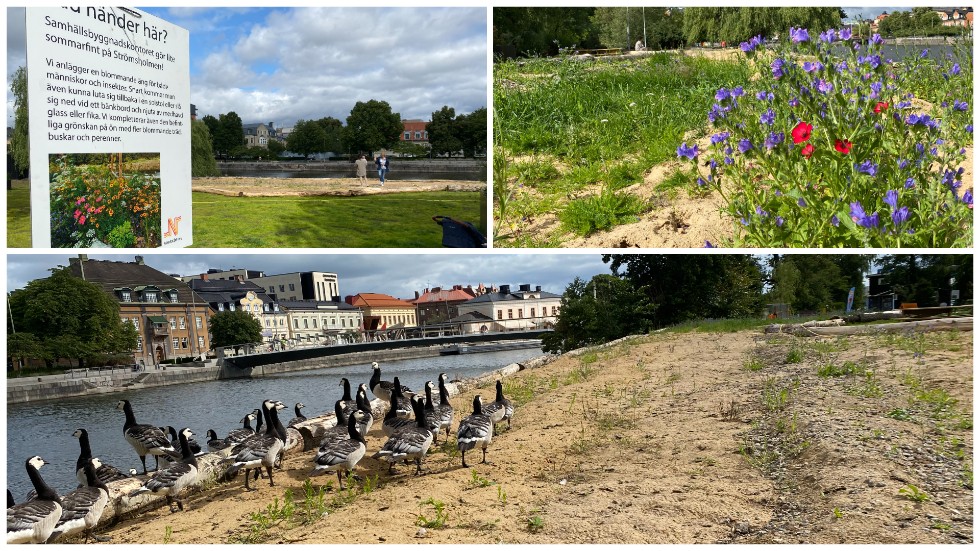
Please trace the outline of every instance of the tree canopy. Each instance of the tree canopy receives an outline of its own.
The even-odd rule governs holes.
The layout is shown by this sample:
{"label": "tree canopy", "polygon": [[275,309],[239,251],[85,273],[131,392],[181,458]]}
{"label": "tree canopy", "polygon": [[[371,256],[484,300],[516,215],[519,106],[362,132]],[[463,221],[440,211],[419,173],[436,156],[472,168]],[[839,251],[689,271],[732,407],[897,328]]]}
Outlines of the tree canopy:
{"label": "tree canopy", "polygon": [[943,26],[941,18],[935,9],[927,7],[917,7],[909,11],[899,11],[893,12],[879,22],[878,31],[881,35],[888,37],[931,36],[956,35],[969,32],[967,28],[954,26],[950,27]]}
{"label": "tree canopy", "polygon": [[241,310],[219,312],[210,318],[211,341],[214,348],[220,347],[262,342],[262,327],[260,322],[248,312]]}
{"label": "tree canopy", "polygon": [[192,122],[191,137],[191,147],[192,177],[213,176],[219,176],[220,172],[217,167],[212,146],[211,136],[207,125],[202,120],[196,120]]}
{"label": "tree canopy", "polygon": [[493,11],[493,37],[495,50],[510,50],[519,55],[556,55],[560,49],[575,46],[585,48],[593,48],[599,45],[591,18],[596,8],[544,7],[495,7]]}
{"label": "tree canopy", "polygon": [[659,7],[640,8],[610,7],[600,7],[595,9],[592,21],[595,26],[598,39],[603,46],[611,48],[617,47],[632,50],[638,40],[644,40],[644,27],[646,31],[645,42],[647,48],[654,49],[674,48],[684,44],[683,27],[684,10]]}
{"label": "tree canopy", "polygon": [[684,9],[683,26],[684,39],[689,44],[701,42],[718,42],[725,41],[731,44],[737,44],[758,35],[768,38],[776,36],[786,36],[790,27],[801,27],[819,32],[839,25],[845,15],[840,8],[832,7],[689,7]]}
{"label": "tree canopy", "polygon": [[971,255],[951,254],[940,255],[885,255],[878,257],[877,262],[880,273],[885,274],[885,282],[898,294],[900,302],[915,303],[921,306],[936,306],[943,302],[949,303],[951,289],[960,290],[959,303],[972,299],[973,277],[973,259]]}
{"label": "tree canopy", "polygon": [[27,72],[25,67],[18,67],[14,73],[11,83],[11,91],[14,104],[14,129],[8,146],[14,165],[19,172],[24,172],[28,170],[30,162],[29,147],[28,103],[27,82]]}
{"label": "tree canopy", "polygon": [[[8,337],[16,346],[18,357],[32,357],[48,360],[78,360],[80,364],[107,356],[129,353],[137,346],[137,332],[129,322],[123,322],[120,317],[118,303],[97,285],[74,277],[66,267],[53,269],[50,277],[29,282],[23,289],[12,292],[9,299],[11,322],[8,326]],[[12,337],[13,332],[24,335]]]}
{"label": "tree canopy", "polygon": [[356,151],[374,152],[389,147],[398,142],[403,129],[400,114],[392,112],[390,105],[386,101],[371,100],[356,103],[346,121],[347,125],[344,130],[344,137],[349,150]]}
{"label": "tree canopy", "polygon": [[318,153],[327,151],[326,146],[327,134],[323,127],[315,121],[298,120],[295,124],[292,131],[287,138],[286,145],[287,149],[292,152],[307,156],[314,153]]}
{"label": "tree canopy", "polygon": [[855,288],[855,306],[864,303],[864,277],[867,273],[872,259],[872,255],[825,254],[827,255],[773,255],[769,258],[771,291],[766,295],[769,302],[788,304],[793,312],[843,310],[846,305],[847,297],[850,289]]}

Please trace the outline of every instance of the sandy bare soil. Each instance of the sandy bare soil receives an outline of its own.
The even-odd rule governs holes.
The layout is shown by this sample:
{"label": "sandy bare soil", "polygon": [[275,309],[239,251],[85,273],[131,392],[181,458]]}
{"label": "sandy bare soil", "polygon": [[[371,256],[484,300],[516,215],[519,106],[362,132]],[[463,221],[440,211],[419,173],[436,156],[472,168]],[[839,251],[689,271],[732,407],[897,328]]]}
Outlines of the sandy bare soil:
{"label": "sandy bare soil", "polygon": [[[326,516],[304,525],[300,496],[292,520],[261,528],[250,515],[279,500],[280,506],[287,488],[302,497],[312,451],[288,457],[274,489],[261,479],[256,492],[244,493],[241,479],[209,489],[191,499],[188,511],[171,514],[165,507],[121,522],[106,532],[117,543],[228,543],[242,541],[277,543],[941,543],[972,543],[972,333],[934,333],[919,337],[802,338],[747,332],[724,334],[662,334],[638,338],[575,356],[568,354],[540,368],[524,370],[506,380],[506,393],[519,404],[510,430],[502,426],[488,453],[489,464],[479,464],[479,452],[468,456],[472,468],[462,469],[459,456],[434,447],[425,463],[426,475],[413,476],[414,467],[398,466],[392,476],[374,459],[361,460],[358,476],[380,475],[373,492],[338,493],[335,477],[318,477],[316,484],[333,483],[325,498],[334,505]],[[830,364],[851,374],[819,377],[817,370]],[[368,437],[369,455],[384,441],[377,427]],[[472,401],[473,390],[453,399],[459,413]],[[420,515],[442,526],[419,530]],[[802,361],[788,364],[792,351],[799,350]],[[492,401],[493,388],[475,390]]]}
{"label": "sandy bare soil", "polygon": [[365,184],[354,178],[263,178],[241,177],[213,177],[209,178],[194,178],[192,184],[193,191],[230,196],[322,196],[327,195],[346,196],[373,195],[407,192],[436,191],[463,191],[476,192],[486,188],[486,183],[477,181],[431,180],[404,181],[400,180],[387,180],[383,188],[377,179],[368,179]]}

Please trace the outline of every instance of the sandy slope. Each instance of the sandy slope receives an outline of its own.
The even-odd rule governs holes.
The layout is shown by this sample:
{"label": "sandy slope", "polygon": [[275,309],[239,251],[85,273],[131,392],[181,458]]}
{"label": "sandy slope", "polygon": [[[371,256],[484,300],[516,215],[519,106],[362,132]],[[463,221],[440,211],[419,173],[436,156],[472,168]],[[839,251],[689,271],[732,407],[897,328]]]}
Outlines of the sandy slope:
{"label": "sandy slope", "polygon": [[278,178],[214,177],[212,178],[194,178],[192,185],[194,191],[211,193],[230,196],[304,196],[337,195],[349,196],[428,191],[479,191],[486,188],[486,182],[443,180],[420,180],[412,181],[388,180],[382,188],[377,179],[368,179],[365,184],[354,178]]}

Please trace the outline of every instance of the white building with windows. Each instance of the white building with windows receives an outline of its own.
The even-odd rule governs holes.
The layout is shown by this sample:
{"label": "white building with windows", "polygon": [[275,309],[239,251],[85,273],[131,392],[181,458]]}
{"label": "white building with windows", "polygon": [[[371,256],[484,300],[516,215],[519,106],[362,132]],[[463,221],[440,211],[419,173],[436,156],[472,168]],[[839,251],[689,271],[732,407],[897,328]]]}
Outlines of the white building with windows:
{"label": "white building with windows", "polygon": [[322,272],[296,272],[285,274],[251,277],[251,281],[264,288],[268,294],[274,294],[280,300],[310,300],[328,302],[338,300],[340,296],[338,277],[336,273]]}
{"label": "white building with windows", "polygon": [[481,330],[486,326],[486,331],[509,331],[543,329],[554,325],[561,307],[561,296],[542,290],[540,285],[532,289],[530,284],[523,284],[513,292],[510,285],[502,285],[497,292],[490,292],[458,305],[459,317],[468,319],[466,326],[470,331]]}
{"label": "white building with windows", "polygon": [[354,342],[363,327],[363,315],[360,309],[344,302],[305,300],[285,300],[279,302],[286,314],[289,331],[288,338],[295,344],[333,344]]}
{"label": "white building with windows", "polygon": [[226,280],[211,280],[206,278],[191,280],[188,285],[217,313],[228,311],[247,311],[262,325],[263,341],[268,343],[288,338],[289,332],[286,313],[281,309],[278,301],[264,292],[263,288],[251,282],[242,279]]}

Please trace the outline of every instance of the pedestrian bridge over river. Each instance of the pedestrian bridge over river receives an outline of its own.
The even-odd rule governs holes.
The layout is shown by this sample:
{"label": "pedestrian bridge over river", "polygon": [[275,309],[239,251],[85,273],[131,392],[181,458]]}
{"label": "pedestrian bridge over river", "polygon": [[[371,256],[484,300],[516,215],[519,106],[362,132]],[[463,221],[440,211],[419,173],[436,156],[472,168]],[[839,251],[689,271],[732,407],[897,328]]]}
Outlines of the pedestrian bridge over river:
{"label": "pedestrian bridge over river", "polygon": [[[266,351],[265,345],[257,346],[253,349],[247,349],[241,354],[231,355],[232,347],[218,349],[218,358],[225,376],[231,376],[234,371],[249,371],[253,368],[275,364],[286,364],[292,362],[306,363],[317,359],[356,354],[367,354],[388,351],[418,349],[439,349],[471,344],[503,343],[508,341],[539,340],[553,330],[547,329],[503,332],[386,340],[291,349],[282,351]],[[365,364],[373,360],[373,356],[365,356]],[[435,355],[431,352],[424,355]]]}

